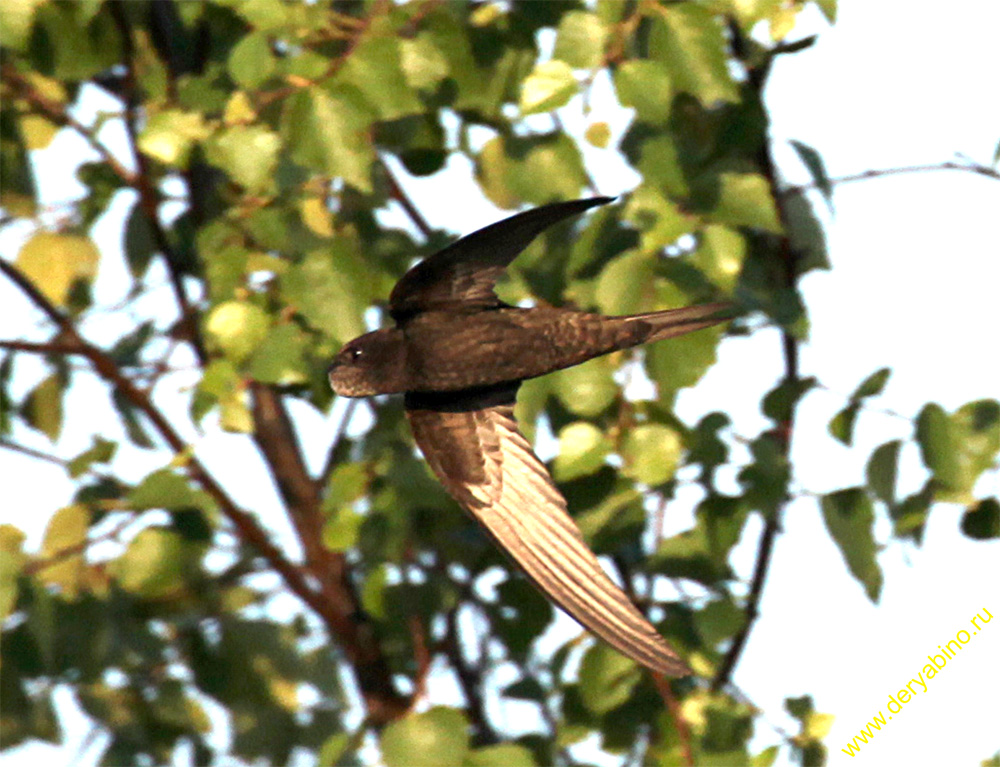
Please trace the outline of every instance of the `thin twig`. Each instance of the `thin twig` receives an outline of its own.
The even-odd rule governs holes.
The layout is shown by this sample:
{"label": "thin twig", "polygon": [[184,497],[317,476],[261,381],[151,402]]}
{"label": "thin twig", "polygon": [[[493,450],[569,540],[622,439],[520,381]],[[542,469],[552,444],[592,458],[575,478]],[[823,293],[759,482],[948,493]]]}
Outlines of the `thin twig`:
{"label": "thin twig", "polygon": [[[873,169],[854,174],[829,179],[830,186],[835,186],[852,182],[899,175],[948,170],[955,170],[969,172],[989,178],[1000,180],[1000,171],[990,167],[971,162],[963,163],[952,161],[940,162],[942,163],[925,164],[883,169]],[[819,188],[816,181],[805,184],[787,187],[778,191],[779,196],[790,196]]]}
{"label": "thin twig", "polygon": [[650,675],[659,694],[670,714],[675,724],[678,733],[681,755],[684,764],[693,767],[694,761],[691,746],[690,730],[680,711],[680,707],[667,679],[661,673],[650,672]]}

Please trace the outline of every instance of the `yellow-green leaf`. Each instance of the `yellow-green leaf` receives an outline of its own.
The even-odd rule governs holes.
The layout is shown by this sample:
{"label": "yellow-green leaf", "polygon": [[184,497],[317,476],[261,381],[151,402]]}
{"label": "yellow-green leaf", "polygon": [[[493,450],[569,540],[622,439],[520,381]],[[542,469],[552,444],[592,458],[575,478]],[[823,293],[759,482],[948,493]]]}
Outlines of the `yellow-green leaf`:
{"label": "yellow-green leaf", "polygon": [[96,276],[100,254],[93,242],[86,236],[40,232],[29,239],[20,250],[16,262],[17,267],[42,293],[50,302],[59,307],[63,307],[75,281],[82,279],[91,279]]}

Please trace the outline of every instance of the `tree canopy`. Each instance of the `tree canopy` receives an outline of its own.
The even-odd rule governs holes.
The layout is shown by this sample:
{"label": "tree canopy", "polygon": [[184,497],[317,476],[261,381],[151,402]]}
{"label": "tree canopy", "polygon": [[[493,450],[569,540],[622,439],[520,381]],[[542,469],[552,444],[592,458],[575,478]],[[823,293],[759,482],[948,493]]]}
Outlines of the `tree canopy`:
{"label": "tree canopy", "polygon": [[[829,204],[835,187],[816,148],[794,143],[812,183],[791,187],[776,165],[764,93],[771,70],[815,42],[795,35],[796,16],[812,5],[834,23],[837,0],[520,2],[203,0],[155,2],[22,0],[2,4],[0,166],[3,237],[19,247],[0,259],[2,289],[29,301],[33,315],[0,333],[0,447],[62,465],[77,489],[51,516],[37,551],[17,525],[0,525],[1,747],[59,739],[57,690],[64,689],[108,738],[101,763],[115,765],[234,759],[241,763],[536,765],[587,763],[593,750],[648,764],[772,764],[782,748],[808,765],[824,763],[830,718],[806,695],[785,701],[801,728],[753,754],[749,742],[760,712],[731,680],[756,619],[784,509],[796,492],[791,447],[799,402],[824,383],[799,371],[799,349],[810,331],[800,280],[831,265],[815,206]],[[547,433],[548,464],[588,542],[696,674],[667,684],[557,616],[435,481],[413,446],[398,396],[358,404],[335,399],[326,380],[326,365],[344,342],[386,321],[389,290],[410,265],[466,232],[458,198],[451,232],[428,225],[423,201],[407,193],[409,178],[465,174],[502,211],[602,193],[592,168],[613,152],[636,182],[614,203],[542,235],[511,267],[501,295],[622,315],[725,299],[741,307],[737,322],[531,380],[521,390],[516,414],[528,437]],[[896,485],[903,439],[884,443],[867,458],[864,480],[816,499],[846,571],[876,603],[884,583],[873,526],[888,518],[894,541],[921,542],[934,504],[960,504],[964,535],[981,540],[1000,538],[1000,502],[976,484],[1000,453],[1000,402],[986,398],[949,411],[929,402],[914,420],[911,435],[928,474],[923,488],[903,496]],[[679,391],[697,384],[714,362],[719,341],[777,327],[783,348],[777,386],[759,395],[768,426],[756,435],[735,435],[723,410],[688,423],[674,410]],[[890,379],[887,367],[863,379],[828,426],[831,437],[850,447],[858,420]],[[698,488],[690,529],[666,537],[662,519],[680,488]],[[66,133],[77,138],[58,178],[40,176],[37,158]],[[737,574],[729,557],[748,525],[760,523],[752,573]],[[615,136],[596,104],[609,101],[634,114],[624,134]],[[93,435],[87,450],[66,455],[59,438],[71,427]],[[245,484],[264,478],[275,487],[275,499],[247,494]],[[114,301],[97,300],[97,281],[113,283]],[[90,393],[86,408],[65,406],[82,386]],[[625,393],[634,378],[652,383],[642,397]],[[997,180],[995,168],[967,167]]]}

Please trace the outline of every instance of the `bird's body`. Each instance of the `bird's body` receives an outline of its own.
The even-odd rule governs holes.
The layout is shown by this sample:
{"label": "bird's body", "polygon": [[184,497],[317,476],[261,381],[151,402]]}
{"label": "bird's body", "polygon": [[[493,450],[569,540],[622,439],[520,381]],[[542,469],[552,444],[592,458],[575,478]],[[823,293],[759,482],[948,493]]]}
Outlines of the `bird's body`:
{"label": "bird's body", "polygon": [[520,382],[615,351],[697,330],[725,320],[718,316],[726,305],[712,304],[625,317],[611,317],[555,307],[518,308],[501,303],[492,288],[505,267],[536,235],[555,222],[611,199],[600,198],[547,205],[512,217],[467,236],[412,268],[393,289],[389,305],[396,326],[368,333],[346,344],[330,367],[332,389],[344,397],[405,392],[407,415],[417,443],[443,485],[484,527],[541,590],[590,630],[645,666],[673,676],[688,673],[684,663],[602,569],[566,510],[566,503],[514,422],[513,407]]}

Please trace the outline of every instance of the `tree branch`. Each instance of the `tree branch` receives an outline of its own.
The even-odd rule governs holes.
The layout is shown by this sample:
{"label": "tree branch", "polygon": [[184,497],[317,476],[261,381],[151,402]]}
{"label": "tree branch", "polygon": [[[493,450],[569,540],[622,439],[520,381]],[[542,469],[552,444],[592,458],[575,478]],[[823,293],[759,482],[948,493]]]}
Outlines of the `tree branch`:
{"label": "tree branch", "polygon": [[111,15],[118,29],[122,41],[125,72],[123,100],[125,106],[124,125],[138,170],[131,183],[139,196],[139,205],[146,217],[157,248],[163,256],[182,321],[188,330],[191,343],[200,364],[204,366],[207,356],[199,331],[196,312],[190,304],[180,268],[180,258],[174,249],[159,218],[160,194],[152,181],[148,160],[139,149],[137,138],[136,80],[134,65],[134,48],[130,25],[125,13],[124,0],[114,0],[109,4]]}
{"label": "tree branch", "polygon": [[[1000,180],[1000,172],[996,169],[970,162],[966,163],[951,161],[939,163],[905,166],[895,168],[879,169],[872,169],[858,173],[829,179],[831,186],[847,183],[899,175],[913,174],[936,171],[953,170],[963,171],[972,173],[996,180]],[[777,197],[800,194],[819,188],[815,181],[805,184],[787,187],[779,191]]]}
{"label": "tree branch", "polygon": [[[360,686],[365,695],[370,715],[375,721],[386,722],[406,711],[406,700],[396,693],[389,676],[364,661],[371,656],[371,638],[362,635],[353,615],[342,612],[341,606],[332,602],[311,587],[302,572],[271,542],[270,535],[250,514],[239,508],[196,457],[190,454],[186,462],[188,473],[215,501],[223,514],[237,530],[240,538],[262,555],[282,578],[288,588],[320,616],[328,628],[342,643],[350,662],[358,664],[357,672]],[[13,265],[0,258],[0,270],[55,324],[77,353],[89,360],[98,374],[121,393],[126,399],[146,416],[163,439],[176,454],[187,453],[187,445],[160,410],[154,405],[148,395],[127,378],[108,355],[82,338],[72,322],[44,297],[38,289]]]}

